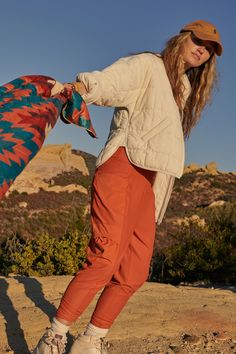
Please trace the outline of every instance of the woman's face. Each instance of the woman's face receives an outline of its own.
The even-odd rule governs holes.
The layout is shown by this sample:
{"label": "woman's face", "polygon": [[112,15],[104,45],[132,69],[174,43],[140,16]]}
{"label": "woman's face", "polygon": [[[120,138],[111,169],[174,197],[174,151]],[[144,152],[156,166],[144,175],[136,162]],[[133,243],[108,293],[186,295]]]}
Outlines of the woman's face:
{"label": "woman's face", "polygon": [[192,32],[191,35],[187,37],[183,45],[182,51],[181,54],[183,55],[183,59],[185,63],[185,70],[187,70],[192,67],[198,67],[207,61],[214,52],[214,43],[210,41],[207,41],[197,38]]}

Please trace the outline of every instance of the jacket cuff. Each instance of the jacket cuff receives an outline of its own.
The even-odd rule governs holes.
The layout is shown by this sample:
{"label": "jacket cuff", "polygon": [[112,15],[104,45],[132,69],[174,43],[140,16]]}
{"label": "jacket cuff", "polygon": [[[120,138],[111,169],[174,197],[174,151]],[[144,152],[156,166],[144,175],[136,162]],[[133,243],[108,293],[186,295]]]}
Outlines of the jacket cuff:
{"label": "jacket cuff", "polygon": [[99,100],[100,94],[98,86],[98,82],[94,74],[92,73],[79,73],[77,76],[76,81],[81,82],[84,84],[87,91],[88,92],[82,95],[81,95],[86,104],[91,104]]}

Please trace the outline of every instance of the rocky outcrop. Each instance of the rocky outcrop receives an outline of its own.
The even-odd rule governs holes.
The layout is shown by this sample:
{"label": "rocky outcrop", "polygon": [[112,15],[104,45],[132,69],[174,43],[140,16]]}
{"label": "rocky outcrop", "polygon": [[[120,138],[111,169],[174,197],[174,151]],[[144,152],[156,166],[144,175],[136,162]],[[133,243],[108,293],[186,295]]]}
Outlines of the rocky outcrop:
{"label": "rocky outcrop", "polygon": [[48,145],[42,148],[35,158],[30,162],[23,172],[19,175],[10,189],[9,193],[15,190],[20,193],[25,192],[28,194],[37,193],[42,189],[51,192],[51,191],[59,193],[65,191],[69,192],[78,191],[83,193],[87,193],[87,189],[79,185],[73,184],[62,186],[52,185],[53,177],[64,172],[68,172],[74,170],[80,171],[84,176],[88,176],[89,172],[83,157],[73,154],[69,143],[64,145]]}
{"label": "rocky outcrop", "polygon": [[201,169],[201,166],[195,163],[192,163],[188,165],[184,168],[184,173],[189,173],[197,171]]}
{"label": "rocky outcrop", "polygon": [[199,217],[199,216],[195,214],[189,217],[179,218],[177,218],[174,222],[175,224],[180,226],[184,226],[188,227],[191,223],[195,223],[196,224],[200,227],[204,228],[206,224],[205,219]]}
{"label": "rocky outcrop", "polygon": [[211,162],[207,164],[206,163],[205,169],[204,169],[206,173],[213,175],[217,175],[218,174],[218,170],[217,168],[218,166],[216,162]]}
{"label": "rocky outcrop", "polygon": [[201,166],[195,163],[192,163],[186,166],[184,170],[184,173],[188,173],[197,172],[203,174],[217,175],[218,173],[218,166],[216,162],[211,162],[205,165],[206,166]]}
{"label": "rocky outcrop", "polygon": [[226,202],[222,200],[217,200],[219,201],[215,201],[211,203],[208,207],[211,208],[222,206],[226,204]]}

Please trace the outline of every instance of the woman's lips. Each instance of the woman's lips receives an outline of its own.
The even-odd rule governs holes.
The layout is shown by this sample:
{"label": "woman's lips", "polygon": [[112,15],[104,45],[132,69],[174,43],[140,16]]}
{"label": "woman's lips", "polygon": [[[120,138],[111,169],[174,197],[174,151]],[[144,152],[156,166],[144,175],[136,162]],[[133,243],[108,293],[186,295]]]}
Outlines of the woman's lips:
{"label": "woman's lips", "polygon": [[200,55],[196,53],[192,53],[192,54],[199,62],[200,58]]}

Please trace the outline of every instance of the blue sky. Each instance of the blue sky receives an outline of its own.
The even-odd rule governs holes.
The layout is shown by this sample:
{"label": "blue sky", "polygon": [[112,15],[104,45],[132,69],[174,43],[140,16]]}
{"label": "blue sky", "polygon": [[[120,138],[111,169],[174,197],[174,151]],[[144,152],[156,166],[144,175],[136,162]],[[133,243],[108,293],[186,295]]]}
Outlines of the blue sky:
{"label": "blue sky", "polygon": [[[219,170],[226,171],[236,171],[236,116],[235,112],[236,96],[235,84],[236,80],[235,66],[236,60],[236,47],[234,43],[236,32],[235,18],[236,0],[200,0],[196,1],[186,0],[170,1],[148,0],[88,0],[84,1],[68,0],[42,0],[38,1],[26,0],[1,0],[0,21],[1,45],[1,85],[21,75],[32,74],[41,74],[48,75],[62,82],[73,81],[78,72],[97,70],[104,68],[120,57],[135,52],[147,50],[160,51],[168,38],[176,34],[183,25],[197,19],[204,19],[214,23],[220,31],[224,48],[223,56],[218,59],[218,66],[220,77],[218,89],[215,93],[212,103],[203,113],[200,123],[194,130],[186,146],[186,164],[193,162],[203,165],[212,161],[217,161]],[[69,143],[75,148],[97,155],[105,143],[112,115],[112,109],[90,106],[90,111],[99,139],[93,139],[78,127],[65,125],[59,121],[47,139],[46,144],[54,144]]]}

